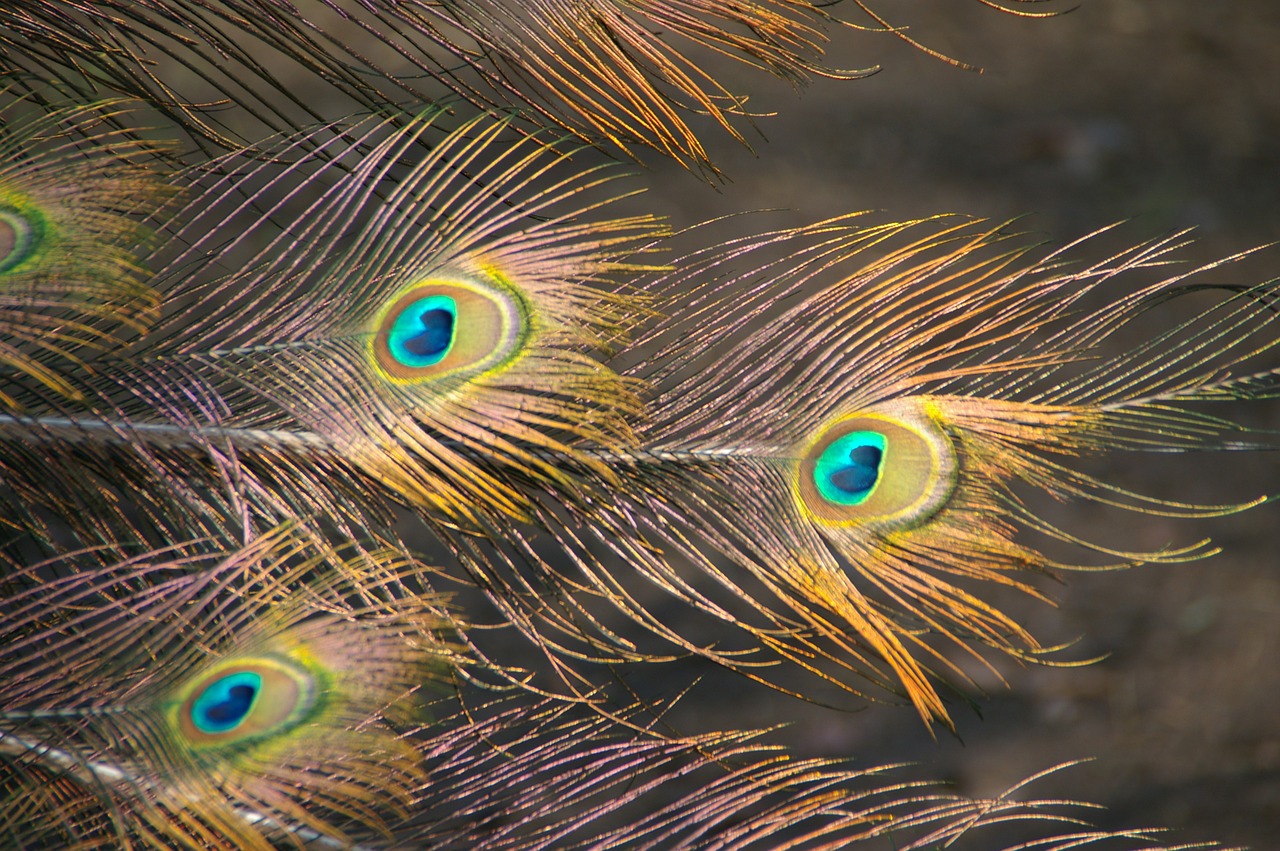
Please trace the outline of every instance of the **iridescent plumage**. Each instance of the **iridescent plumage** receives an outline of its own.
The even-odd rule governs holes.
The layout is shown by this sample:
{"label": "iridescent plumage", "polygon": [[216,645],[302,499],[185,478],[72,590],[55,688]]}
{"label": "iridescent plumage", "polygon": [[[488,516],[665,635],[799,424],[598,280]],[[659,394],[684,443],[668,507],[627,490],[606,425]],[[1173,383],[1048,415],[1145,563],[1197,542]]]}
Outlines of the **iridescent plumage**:
{"label": "iridescent plumage", "polygon": [[[504,139],[505,122],[475,121],[442,139],[411,172],[399,167],[431,125],[430,117],[399,129],[377,120],[359,124],[330,139],[327,148],[370,151],[351,172],[296,148],[298,141],[224,161],[168,220],[167,246],[148,260],[167,312],[148,334],[83,356],[85,366],[73,379],[83,405],[45,399],[20,376],[0,376],[0,388],[16,402],[0,427],[18,441],[105,447],[102,466],[111,467],[113,454],[148,446],[170,460],[173,452],[243,453],[262,462],[264,480],[280,472],[279,458],[291,461],[288,477],[262,487],[284,501],[263,510],[279,515],[361,514],[348,497],[327,496],[336,487],[388,492],[453,523],[528,511],[517,480],[558,480],[563,457],[605,469],[574,446],[627,446],[640,408],[635,385],[605,367],[597,353],[615,346],[646,311],[616,289],[618,277],[647,267],[625,259],[662,233],[651,217],[583,220],[601,202],[577,200],[604,177],[566,165],[567,152],[528,137]],[[299,183],[287,200],[304,204],[291,218],[271,196],[286,180]],[[331,464],[355,467],[356,476],[331,476]],[[223,240],[218,226],[238,227],[232,240]]]}
{"label": "iridescent plumage", "polygon": [[[770,848],[784,837],[796,847],[833,849],[888,835],[903,849],[926,849],[941,841],[982,840],[986,828],[1013,820],[1054,826],[1077,824],[1071,801],[972,800],[886,775],[892,767],[858,771],[826,760],[797,760],[762,744],[753,730],[673,738],[622,727],[606,716],[520,693],[495,700],[444,696],[457,669],[476,665],[457,650],[448,612],[415,582],[422,569],[394,550],[341,552],[297,526],[279,528],[230,553],[194,541],[103,568],[71,556],[6,572],[0,634],[7,652],[0,662],[0,839],[15,847],[239,849],[389,847],[548,849],[571,847]],[[1149,831],[1059,834],[1056,848],[1123,838],[1143,848],[1159,847]],[[698,782],[693,790],[667,789],[690,777]]]}
{"label": "iridescent plumage", "polygon": [[114,333],[137,333],[156,317],[159,299],[138,262],[147,241],[147,229],[137,220],[157,211],[174,192],[165,180],[158,147],[107,126],[110,119],[123,117],[119,103],[56,107],[46,113],[20,101],[0,85],[0,98],[11,101],[0,110],[0,334],[0,365],[37,379],[53,391],[69,391],[55,364],[86,346],[103,347]]}
{"label": "iridescent plumage", "polygon": [[[76,391],[88,406],[59,401],[43,412],[18,380],[3,392],[20,402],[1,424],[10,446],[85,446],[108,472],[141,451],[166,471],[160,481],[191,477],[194,452],[221,496],[223,525],[249,509],[258,528],[294,516],[329,518],[347,533],[389,534],[392,503],[415,506],[509,618],[550,649],[567,634],[601,658],[669,657],[670,645],[747,670],[777,653],[852,691],[861,677],[907,694],[925,719],[949,720],[933,679],[962,671],[933,637],[978,653],[983,645],[1030,658],[1043,648],[989,599],[988,583],[1039,595],[1025,574],[1069,567],[1025,540],[1027,533],[1083,543],[1035,516],[1016,488],[1195,516],[1239,509],[1140,498],[1070,466],[1071,459],[1114,449],[1184,450],[1210,444],[1231,425],[1192,408],[1204,400],[1268,396],[1271,372],[1237,376],[1239,365],[1274,345],[1270,289],[1225,293],[1219,304],[1133,353],[1106,355],[1101,348],[1131,321],[1179,292],[1189,274],[1119,292],[1120,283],[1164,262],[1177,239],[1160,240],[1075,269],[1064,252],[1027,262],[1003,230],[965,224],[915,223],[867,227],[841,219],[673,259],[669,273],[626,259],[626,252],[657,251],[662,229],[648,217],[587,221],[576,193],[595,179],[526,137],[498,147],[504,125],[478,121],[440,140],[419,168],[385,184],[430,122],[399,128],[376,122],[333,136],[329,145],[370,151],[352,171],[288,146],[242,170],[223,162],[175,219],[178,250],[152,265],[172,308],[149,334],[90,359]],[[745,630],[752,644],[722,652],[699,645],[634,602],[625,573],[636,569],[672,594]],[[257,216],[281,181],[299,176],[313,195],[293,220],[272,214],[245,226],[210,263],[209,222]],[[593,625],[593,597],[609,601],[671,644],[645,652]],[[600,285],[605,278],[648,271],[650,292],[670,292],[675,309],[655,328],[637,300]],[[670,565],[685,558],[749,607],[747,614],[694,590]],[[552,533],[583,578],[545,566],[524,540],[539,527]],[[157,535],[205,534],[206,495]],[[1181,560],[1210,551],[1201,544],[1151,553],[1111,552],[1120,563]],[[521,561],[563,587],[553,615]],[[606,348],[640,332],[640,343],[622,352],[636,367],[611,369]],[[255,236],[264,242],[226,274],[218,267]],[[1104,286],[1111,299],[1102,318],[1082,305]],[[610,562],[582,542],[594,538],[617,558]],[[240,485],[229,481],[224,454],[233,453]],[[512,520],[533,521],[525,535],[504,528]],[[783,250],[787,260],[752,260]],[[747,573],[726,572],[721,556]]]}
{"label": "iridescent plumage", "polygon": [[454,661],[438,599],[402,594],[380,601],[406,568],[394,553],[340,555],[301,531],[282,528],[224,556],[192,544],[105,568],[77,567],[73,558],[8,573],[2,637],[6,649],[0,693],[0,757],[5,775],[0,831],[21,846],[46,843],[266,848],[284,836],[337,838],[387,830],[388,820],[402,819],[427,777],[405,730],[422,723],[433,682],[447,681]]}
{"label": "iridescent plumage", "polygon": [[[18,846],[269,847],[834,847],[890,835],[897,848],[950,847],[990,823],[1051,820],[1054,802],[981,801],[886,784],[825,761],[795,761],[747,743],[755,734],[659,735],[665,702],[619,707],[631,664],[701,656],[812,700],[826,695],[781,684],[773,669],[784,659],[849,692],[870,683],[906,695],[926,721],[950,722],[940,683],[965,678],[964,654],[1042,658],[1047,649],[995,599],[1003,589],[1040,595],[1033,575],[1067,569],[1054,548],[1082,544],[1109,564],[1179,561],[1211,552],[1207,543],[1132,553],[1056,528],[1033,506],[1042,495],[1186,516],[1222,514],[1252,505],[1200,505],[1129,493],[1082,459],[1120,450],[1246,449],[1265,442],[1198,406],[1274,395],[1274,287],[1214,288],[1185,273],[1152,282],[1180,235],[1073,268],[1079,246],[1030,260],[1001,227],[941,220],[866,227],[848,218],[681,252],[656,218],[601,213],[622,196],[587,146],[653,147],[692,167],[715,170],[692,125],[703,119],[741,139],[746,100],[723,87],[698,52],[720,53],[799,83],[819,68],[827,9],[798,0],[722,5],[694,2],[232,2],[61,4],[22,0],[0,13],[0,52],[11,71],[0,141],[0,492],[3,511],[0,688],[0,835]],[[452,620],[431,580],[478,588],[501,620],[493,637]],[[1155,308],[1206,292],[1214,301],[1128,352],[1107,347]],[[439,572],[411,558],[397,536],[408,507],[455,557]],[[439,89],[483,108],[525,103],[532,113],[459,119],[423,102]],[[1038,842],[1037,847],[1156,843],[1148,833],[1076,831]],[[713,638],[653,602],[653,587],[719,622]],[[105,89],[140,98],[146,119],[115,105],[54,106]],[[217,155],[144,142],[153,119]],[[515,630],[532,639],[550,672],[505,657]],[[459,691],[427,708],[423,697],[445,681]],[[911,40],[860,1],[876,30]],[[668,787],[689,773],[702,779],[692,792]],[[199,79],[170,77],[174,59]],[[283,68],[316,86],[296,91]]]}
{"label": "iridescent plumage", "polygon": [[[782,656],[849,690],[864,678],[907,694],[925,719],[949,720],[934,677],[964,679],[964,665],[946,652],[949,644],[979,658],[986,647],[1034,660],[1046,653],[1028,628],[1006,615],[993,599],[1008,587],[1040,597],[1033,576],[1073,568],[1061,560],[1062,544],[1082,546],[1113,566],[1182,561],[1214,553],[1207,541],[1148,552],[1122,551],[1087,534],[1058,529],[1034,509],[1036,494],[1182,517],[1214,516],[1258,504],[1212,505],[1136,494],[1084,466],[1087,458],[1116,453],[1258,448],[1269,442],[1204,408],[1230,400],[1264,399],[1274,394],[1276,329],[1273,286],[1216,289],[1198,283],[1220,264],[1126,287],[1169,262],[1180,237],[1155,240],[1093,263],[1071,261],[1089,241],[1032,260],[1004,228],[944,220],[868,227],[840,219],[682,258],[662,284],[692,302],[649,339],[656,353],[631,373],[658,387],[634,453],[602,450],[618,476],[612,500],[570,518],[547,511],[541,518],[582,566],[565,576],[565,588],[585,584],[666,641],[768,680],[768,660]],[[592,553],[601,549],[696,609],[748,631],[748,643],[704,647],[646,609],[634,584]],[[1197,296],[1211,303],[1129,352],[1109,348],[1114,338],[1164,304]],[[576,621],[588,624],[598,604],[588,595],[568,596],[582,607]],[[708,587],[671,564],[690,563],[713,580]],[[598,647],[625,645],[599,630]]]}

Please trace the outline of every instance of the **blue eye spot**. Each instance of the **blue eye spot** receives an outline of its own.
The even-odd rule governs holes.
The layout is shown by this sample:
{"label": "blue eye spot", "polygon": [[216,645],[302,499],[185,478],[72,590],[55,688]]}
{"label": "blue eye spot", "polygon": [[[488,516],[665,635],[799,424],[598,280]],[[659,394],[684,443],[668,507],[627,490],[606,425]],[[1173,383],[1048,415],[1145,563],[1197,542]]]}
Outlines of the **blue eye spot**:
{"label": "blue eye spot", "polygon": [[432,366],[444,359],[452,348],[455,341],[457,318],[457,305],[452,297],[441,295],[432,295],[414,301],[400,312],[393,321],[389,333],[388,347],[395,358],[406,367],[419,368]]}
{"label": "blue eye spot", "polygon": [[236,728],[249,715],[262,688],[262,677],[255,672],[243,671],[222,677],[209,685],[192,704],[192,720],[196,728],[207,734],[225,733]]}
{"label": "blue eye spot", "polygon": [[881,478],[883,462],[887,441],[881,433],[868,431],[855,431],[841,436],[829,444],[817,460],[813,473],[815,486],[823,498],[835,504],[846,506],[858,505],[866,501],[875,490]]}

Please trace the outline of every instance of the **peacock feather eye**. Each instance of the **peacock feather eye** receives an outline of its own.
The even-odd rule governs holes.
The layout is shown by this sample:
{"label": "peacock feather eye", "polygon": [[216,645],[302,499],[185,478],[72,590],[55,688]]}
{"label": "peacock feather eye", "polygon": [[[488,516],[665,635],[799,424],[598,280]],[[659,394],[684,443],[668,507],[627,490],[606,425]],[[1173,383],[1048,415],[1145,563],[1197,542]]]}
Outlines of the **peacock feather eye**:
{"label": "peacock feather eye", "polygon": [[43,221],[39,216],[25,210],[21,206],[0,201],[0,275],[19,268],[36,253],[44,230]]}
{"label": "peacock feather eye", "polygon": [[954,487],[955,457],[949,441],[933,421],[921,411],[901,403],[888,412],[869,412],[840,419],[828,425],[807,449],[799,466],[796,490],[802,508],[811,518],[830,524],[908,527],[928,518],[944,504]]}
{"label": "peacock feather eye", "polygon": [[177,710],[177,727],[193,747],[216,746],[280,734],[304,720],[314,705],[317,692],[313,673],[287,659],[264,656],[255,658],[242,658],[220,664],[195,679],[184,688]]}
{"label": "peacock feather eye", "polygon": [[372,345],[372,355],[376,368],[384,377],[399,383],[413,383],[462,374],[470,376],[500,368],[522,349],[528,333],[528,312],[518,295],[495,281],[429,280],[400,293],[376,319]]}

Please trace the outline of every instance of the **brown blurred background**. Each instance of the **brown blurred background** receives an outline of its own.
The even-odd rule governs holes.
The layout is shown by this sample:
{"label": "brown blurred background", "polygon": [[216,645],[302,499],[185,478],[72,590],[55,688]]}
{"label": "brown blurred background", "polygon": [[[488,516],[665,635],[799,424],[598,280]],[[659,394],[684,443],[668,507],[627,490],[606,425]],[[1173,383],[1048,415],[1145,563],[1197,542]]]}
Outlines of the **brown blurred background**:
{"label": "brown blurred background", "polygon": [[[837,39],[831,54],[843,68],[882,64],[883,72],[860,82],[817,82],[795,97],[785,84],[768,85],[752,74],[753,107],[780,113],[760,120],[755,155],[723,138],[712,155],[732,181],[717,191],[655,161],[643,205],[682,224],[741,210],[785,207],[768,224],[797,224],[852,210],[873,209],[880,221],[951,211],[1005,219],[1030,213],[1020,226],[1059,243],[1121,219],[1132,219],[1111,244],[1132,242],[1195,226],[1197,245],[1182,257],[1203,262],[1280,238],[1280,3],[1269,0],[1087,0],[1062,17],[1031,21],[997,13],[972,0],[885,1],[874,5],[888,20],[910,22],[912,37],[943,53],[986,68],[983,74],[965,72],[925,55],[889,35],[850,33]],[[958,735],[932,738],[908,708],[877,707],[855,714],[831,713],[729,679],[681,708],[701,728],[792,723],[782,736],[804,755],[851,756],[859,766],[915,759],[914,777],[948,777],[964,792],[986,796],[1060,761],[1098,758],[1040,782],[1037,795],[1083,798],[1108,806],[1097,818],[1103,826],[1169,825],[1179,841],[1214,840],[1280,849],[1280,504],[1214,520],[1181,521],[1068,505],[1054,519],[1090,534],[1109,527],[1111,540],[1147,549],[1212,537],[1226,553],[1194,564],[1071,576],[1053,592],[1061,608],[1018,603],[1021,619],[1045,642],[1080,640],[1069,657],[1108,656],[1093,666],[1070,669],[1005,667],[1008,689],[990,676],[980,714],[957,705]],[[1167,498],[1242,500],[1280,491],[1280,458],[1270,454],[1201,457],[1151,456],[1117,461],[1107,477]],[[1223,282],[1254,283],[1280,275],[1280,249],[1272,249],[1221,272]],[[1280,428],[1280,403],[1255,406],[1258,426]]]}

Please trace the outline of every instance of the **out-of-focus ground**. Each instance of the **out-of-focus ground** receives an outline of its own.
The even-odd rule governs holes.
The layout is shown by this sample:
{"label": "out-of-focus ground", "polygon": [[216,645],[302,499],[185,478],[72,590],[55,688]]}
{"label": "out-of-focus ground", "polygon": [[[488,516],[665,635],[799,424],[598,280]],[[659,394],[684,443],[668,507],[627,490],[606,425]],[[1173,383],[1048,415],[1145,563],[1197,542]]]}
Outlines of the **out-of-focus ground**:
{"label": "out-of-focus ground", "polygon": [[[1197,243],[1183,258],[1207,261],[1280,238],[1280,3],[1260,0],[1087,0],[1062,18],[1034,21],[998,14],[974,1],[878,3],[883,15],[914,24],[911,35],[933,48],[985,68],[981,75],[952,68],[890,37],[851,33],[834,47],[835,62],[845,66],[884,65],[883,72],[865,81],[816,83],[796,97],[784,86],[750,80],[758,109],[776,108],[781,117],[763,119],[755,156],[723,139],[714,156],[732,182],[716,192],[655,161],[643,205],[681,224],[748,209],[785,208],[769,224],[797,224],[852,210],[879,209],[878,221],[955,211],[1003,219],[1030,214],[1020,226],[1061,243],[1120,219],[1133,219],[1111,245],[1195,226]],[[1096,816],[1103,826],[1165,825],[1182,841],[1214,840],[1280,849],[1280,504],[1213,520],[1175,520],[1068,505],[1054,515],[1063,525],[1139,549],[1212,537],[1225,554],[1192,564],[1070,576],[1053,592],[1061,608],[1014,602],[1016,612],[1047,643],[1081,638],[1069,657],[1107,656],[1093,666],[1065,669],[1006,666],[1008,689],[989,677],[980,715],[957,704],[958,735],[932,738],[909,709],[882,706],[849,715],[811,707],[731,678],[689,697],[682,709],[703,728],[792,723],[781,736],[803,755],[850,756],[861,766],[915,759],[914,777],[948,777],[967,794],[992,794],[1045,767],[1080,758],[1097,758],[1040,782],[1037,795],[1088,799],[1108,807]],[[1280,491],[1280,456],[1267,455],[1157,456],[1120,460],[1106,475],[1166,498],[1241,500]],[[1221,271],[1220,280],[1251,284],[1280,275],[1280,248]],[[1256,425],[1280,428],[1280,402],[1258,406]]]}

